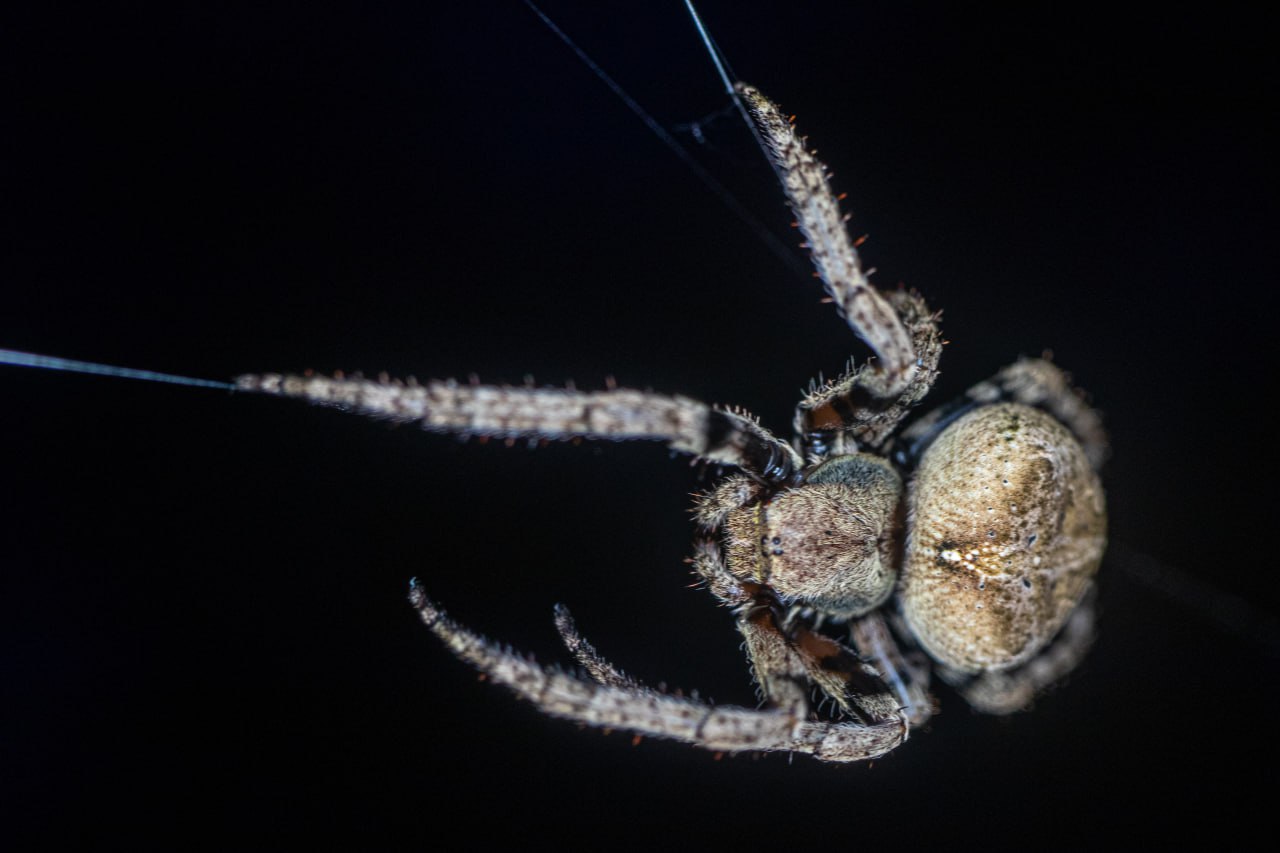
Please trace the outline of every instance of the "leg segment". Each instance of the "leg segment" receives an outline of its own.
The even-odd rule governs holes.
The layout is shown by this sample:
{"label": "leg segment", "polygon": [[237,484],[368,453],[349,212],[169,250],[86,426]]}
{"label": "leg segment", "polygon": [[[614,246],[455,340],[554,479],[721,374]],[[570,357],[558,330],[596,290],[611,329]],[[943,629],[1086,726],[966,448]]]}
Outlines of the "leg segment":
{"label": "leg segment", "polygon": [[891,689],[912,728],[921,727],[935,712],[934,702],[925,689],[931,675],[927,661],[912,662],[902,653],[879,610],[853,621],[850,627],[850,634],[854,645],[864,657],[873,660],[880,669],[879,676]]}
{"label": "leg segment", "polygon": [[426,625],[459,657],[534,704],[545,713],[602,728],[623,729],[646,735],[675,739],[717,752],[770,751],[804,752],[828,761],[855,761],[878,757],[892,750],[906,738],[905,725],[899,721],[867,726],[850,723],[833,724],[802,719],[784,710],[755,710],[731,706],[716,707],[704,702],[661,694],[647,689],[586,682],[565,673],[543,667],[480,636],[449,619],[415,583],[409,599]]}
{"label": "leg segment", "polygon": [[869,283],[828,180],[826,167],[809,152],[791,122],[784,118],[778,107],[756,89],[740,83],[735,87],[781,180],[798,225],[806,239],[817,273],[842,316],[879,357],[879,364],[863,378],[866,386],[876,398],[885,399],[901,395],[916,371],[916,356],[910,336],[891,304]]}
{"label": "leg segment", "polygon": [[942,341],[935,316],[918,295],[903,290],[883,295],[901,318],[911,339],[917,367],[911,379],[896,396],[881,396],[877,377],[871,365],[850,366],[839,378],[812,389],[795,409],[794,428],[807,457],[837,455],[857,450],[859,445],[878,451],[910,411],[927,394],[938,374],[937,365],[942,353]]}
{"label": "leg segment", "polygon": [[905,741],[908,720],[900,713],[903,703],[887,690],[877,671],[839,643],[803,625],[784,627],[776,597],[762,586],[737,579],[728,572],[718,547],[711,539],[699,543],[693,562],[695,572],[704,580],[713,594],[723,602],[738,609],[738,630],[742,634],[754,677],[766,701],[780,708],[805,708],[810,686],[816,686],[836,703],[844,713],[870,724],[901,722]]}
{"label": "leg segment", "polygon": [[618,669],[598,652],[593,645],[578,632],[576,625],[567,607],[558,603],[555,607],[555,625],[566,647],[579,663],[596,682],[602,685],[635,690],[644,690],[649,689],[636,679]]}
{"label": "leg segment", "polygon": [[394,421],[413,422],[430,431],[466,435],[558,440],[577,438],[665,440],[671,448],[720,464],[736,466],[756,479],[775,484],[790,482],[802,465],[797,453],[747,416],[715,409],[689,398],[622,389],[593,392],[548,388],[519,388],[465,384],[435,380],[422,384],[347,378],[266,374],[238,376],[236,384],[240,390],[297,398]]}
{"label": "leg segment", "polygon": [[842,712],[869,725],[900,724],[904,741],[909,728],[908,718],[902,713],[900,700],[887,690],[877,671],[840,643],[804,626],[783,630],[773,604],[762,594],[753,605],[744,609],[738,620],[739,631],[743,634],[755,677],[768,702],[786,708],[787,702],[804,701],[810,685],[815,685],[835,702]]}

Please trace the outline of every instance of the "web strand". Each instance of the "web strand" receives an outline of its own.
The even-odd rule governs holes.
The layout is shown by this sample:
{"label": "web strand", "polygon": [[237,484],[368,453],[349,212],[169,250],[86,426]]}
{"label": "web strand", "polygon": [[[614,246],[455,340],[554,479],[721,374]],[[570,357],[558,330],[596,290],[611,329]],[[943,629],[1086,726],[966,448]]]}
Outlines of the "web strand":
{"label": "web strand", "polygon": [[10,350],[0,349],[0,363],[14,366],[38,368],[67,372],[106,376],[146,381],[231,390],[236,390],[236,386],[232,383],[181,376],[152,371],[129,368]]}

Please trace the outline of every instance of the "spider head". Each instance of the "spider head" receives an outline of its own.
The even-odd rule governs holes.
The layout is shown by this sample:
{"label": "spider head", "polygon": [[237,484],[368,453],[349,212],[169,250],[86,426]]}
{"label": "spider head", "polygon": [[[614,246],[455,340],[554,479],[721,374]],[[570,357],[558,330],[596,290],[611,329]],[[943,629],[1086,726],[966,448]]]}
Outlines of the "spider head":
{"label": "spider head", "polygon": [[848,619],[880,606],[893,592],[899,563],[903,481],[885,459],[862,453],[833,458],[807,471],[803,484],[730,512],[725,522],[728,570],[739,579],[768,585],[784,602],[805,605],[836,619]]}

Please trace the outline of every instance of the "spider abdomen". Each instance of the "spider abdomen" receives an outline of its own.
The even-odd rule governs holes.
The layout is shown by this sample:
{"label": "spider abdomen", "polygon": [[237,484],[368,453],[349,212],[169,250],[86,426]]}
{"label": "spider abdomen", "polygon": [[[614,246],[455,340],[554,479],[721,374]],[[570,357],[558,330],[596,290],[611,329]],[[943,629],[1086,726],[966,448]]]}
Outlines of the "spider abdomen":
{"label": "spider abdomen", "polygon": [[946,428],[922,456],[910,488],[911,527],[900,589],[904,616],[925,650],[942,664],[968,673],[1007,669],[1027,661],[1053,638],[1078,603],[1100,563],[1105,545],[1106,527],[1104,497],[1099,480],[1078,440],[1060,422],[1041,410],[1014,403],[1002,403],[974,410]]}

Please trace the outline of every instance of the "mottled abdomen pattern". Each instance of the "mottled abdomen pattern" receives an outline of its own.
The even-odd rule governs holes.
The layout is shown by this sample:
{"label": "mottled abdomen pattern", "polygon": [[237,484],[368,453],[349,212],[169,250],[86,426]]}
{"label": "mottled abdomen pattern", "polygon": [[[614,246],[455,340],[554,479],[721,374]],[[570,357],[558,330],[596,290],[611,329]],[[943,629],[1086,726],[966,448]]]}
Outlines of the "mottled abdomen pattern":
{"label": "mottled abdomen pattern", "polygon": [[912,522],[902,576],[901,597],[905,618],[926,651],[943,665],[971,673],[1011,668],[1027,661],[1054,637],[1082,596],[1101,561],[1106,539],[1105,501],[1100,483],[1081,446],[1067,428],[1041,410],[1014,403],[1001,403],[974,410],[947,427],[924,453],[911,484],[909,499]]}

